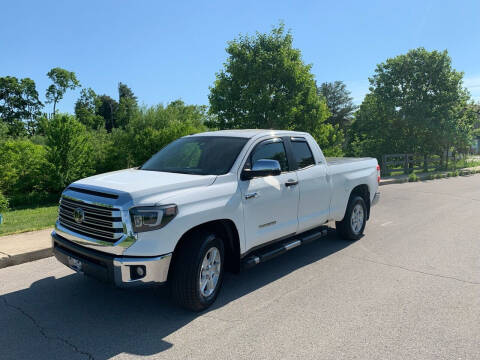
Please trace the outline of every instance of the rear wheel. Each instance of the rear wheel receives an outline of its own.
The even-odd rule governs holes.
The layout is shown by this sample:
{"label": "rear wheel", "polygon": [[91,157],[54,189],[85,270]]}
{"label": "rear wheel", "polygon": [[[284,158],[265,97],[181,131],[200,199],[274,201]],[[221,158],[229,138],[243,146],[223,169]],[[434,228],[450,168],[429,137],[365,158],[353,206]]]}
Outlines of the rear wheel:
{"label": "rear wheel", "polygon": [[172,276],[170,280],[171,294],[175,301],[184,308],[195,311],[200,311],[205,309],[211,305],[217,297],[223,281],[224,263],[224,250],[223,241],[216,234],[203,231],[199,231],[191,234],[175,257],[173,268]]}
{"label": "rear wheel", "polygon": [[336,223],[336,227],[337,231],[344,239],[351,240],[358,240],[363,234],[365,228],[367,216],[367,208],[364,199],[360,196],[353,196],[350,200],[348,204],[346,212],[343,220]]}

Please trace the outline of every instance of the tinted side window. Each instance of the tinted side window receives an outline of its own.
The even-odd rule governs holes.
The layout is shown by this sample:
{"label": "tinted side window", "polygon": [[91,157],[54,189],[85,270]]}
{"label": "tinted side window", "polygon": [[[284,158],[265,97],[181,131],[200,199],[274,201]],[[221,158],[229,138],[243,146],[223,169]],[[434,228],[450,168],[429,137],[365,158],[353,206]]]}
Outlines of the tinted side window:
{"label": "tinted side window", "polygon": [[292,141],[291,144],[294,157],[298,165],[298,168],[301,169],[309,166],[314,165],[315,161],[312,153],[307,142],[301,141]]}
{"label": "tinted side window", "polygon": [[251,163],[254,164],[256,160],[264,159],[277,160],[280,164],[282,172],[288,171],[288,164],[285,150],[283,142],[272,142],[258,145],[251,157]]}

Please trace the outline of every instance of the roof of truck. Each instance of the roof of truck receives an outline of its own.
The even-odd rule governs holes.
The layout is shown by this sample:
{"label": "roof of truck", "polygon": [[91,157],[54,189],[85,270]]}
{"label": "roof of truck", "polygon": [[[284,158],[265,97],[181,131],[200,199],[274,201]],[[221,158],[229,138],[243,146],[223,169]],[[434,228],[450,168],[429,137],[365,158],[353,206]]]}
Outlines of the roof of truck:
{"label": "roof of truck", "polygon": [[298,132],[286,130],[259,129],[236,129],[232,130],[226,130],[214,131],[198,133],[191,136],[220,136],[233,137],[252,138],[257,136],[270,135],[281,135],[283,134],[292,135],[296,134],[301,135],[307,134],[303,132]]}

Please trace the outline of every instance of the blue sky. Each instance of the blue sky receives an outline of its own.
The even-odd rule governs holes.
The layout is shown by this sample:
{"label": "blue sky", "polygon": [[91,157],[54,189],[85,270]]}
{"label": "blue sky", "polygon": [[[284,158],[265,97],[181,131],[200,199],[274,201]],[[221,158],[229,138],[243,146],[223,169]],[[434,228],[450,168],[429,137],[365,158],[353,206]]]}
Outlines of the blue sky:
{"label": "blue sky", "polygon": [[[99,94],[105,93],[116,98],[118,81],[129,84],[142,103],[149,105],[165,103],[181,97],[186,103],[207,104],[209,89],[226,58],[226,43],[241,33],[267,32],[281,20],[292,30],[295,47],[301,49],[304,61],[313,64],[312,70],[318,82],[341,80],[347,84],[356,102],[360,103],[368,89],[368,77],[372,75],[376,64],[420,45],[428,49],[448,50],[455,68],[465,73],[465,83],[476,100],[480,100],[480,1],[340,1],[200,1],[61,1],[35,1],[9,0],[1,4],[0,39],[0,76],[30,77],[35,80],[42,99],[49,82],[45,74],[52,68],[59,66],[75,72],[83,87],[91,87]],[[57,107],[62,111],[72,112],[79,91],[70,91]]]}

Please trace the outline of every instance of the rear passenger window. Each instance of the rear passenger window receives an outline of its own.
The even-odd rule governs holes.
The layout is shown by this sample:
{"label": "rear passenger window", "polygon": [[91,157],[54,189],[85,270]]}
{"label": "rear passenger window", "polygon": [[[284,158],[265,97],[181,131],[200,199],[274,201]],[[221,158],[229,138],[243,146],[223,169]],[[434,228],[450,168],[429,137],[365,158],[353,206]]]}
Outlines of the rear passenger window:
{"label": "rear passenger window", "polygon": [[258,160],[262,159],[277,160],[280,164],[282,172],[288,171],[288,164],[285,149],[282,141],[272,142],[268,141],[260,144],[255,150],[251,157],[251,162],[250,166]]}
{"label": "rear passenger window", "polygon": [[293,141],[291,142],[293,154],[298,166],[298,169],[302,169],[309,166],[314,165],[315,161],[312,153],[307,142],[303,141]]}

